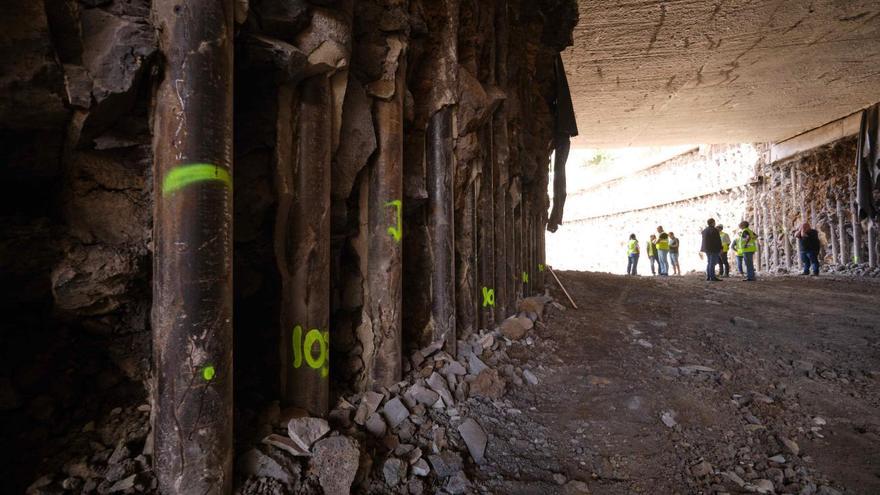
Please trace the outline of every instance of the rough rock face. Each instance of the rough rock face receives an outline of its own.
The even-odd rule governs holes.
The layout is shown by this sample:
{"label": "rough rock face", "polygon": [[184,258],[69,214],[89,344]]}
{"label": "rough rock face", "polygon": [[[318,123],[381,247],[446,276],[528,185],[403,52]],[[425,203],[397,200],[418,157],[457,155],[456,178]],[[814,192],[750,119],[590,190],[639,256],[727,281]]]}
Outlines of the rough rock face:
{"label": "rough rock face", "polygon": [[[291,333],[280,313],[291,302],[281,294],[301,294],[281,268],[300,246],[329,244],[329,256],[310,266],[310,275],[326,268],[327,291],[303,302],[323,300],[331,310],[323,382],[328,390],[364,389],[402,356],[384,350],[395,349],[394,332],[403,333],[399,352],[433,342],[430,238],[428,234],[427,123],[443,107],[458,121],[449,138],[450,163],[454,163],[455,233],[452,272],[460,336],[490,327],[486,313],[512,313],[517,298],[541,290],[542,235],[546,214],[546,172],[552,136],[553,57],[568,44],[577,13],[573,0],[487,2],[483,1],[236,1],[234,156],[235,326],[248,329],[235,335],[236,387],[242,401],[278,396],[279,336]],[[42,0],[9,6],[0,27],[0,173],[0,251],[1,285],[10,296],[1,303],[16,331],[0,333],[0,343],[14,355],[0,366],[2,406],[18,419],[34,412],[48,424],[67,413],[68,400],[49,403],[39,385],[68,370],[86,383],[101,375],[102,393],[149,377],[153,198],[158,181],[153,176],[152,90],[164,75],[149,0]],[[314,163],[306,154],[324,143],[332,209],[314,216],[330,224],[327,236],[308,240],[286,227],[319,207],[310,203],[290,211],[293,195],[281,164]],[[81,338],[91,339],[95,352],[115,363],[104,370],[82,369],[56,355],[75,347]],[[406,428],[413,405],[393,403],[363,419],[377,427]],[[503,378],[486,371],[475,388],[492,397],[504,393]],[[380,239],[404,254],[387,262],[375,241],[394,224],[400,237]],[[118,490],[150,486],[139,470],[126,469]],[[396,308],[383,293],[385,274],[400,273]],[[495,287],[497,306],[481,310],[481,289]],[[449,404],[469,387],[463,378],[443,392]],[[390,187],[380,165],[399,169],[400,188]],[[46,349],[33,363],[20,350],[27,344]],[[427,470],[424,462],[397,470],[402,478]],[[273,478],[252,489],[270,490],[289,482]],[[296,120],[309,104],[318,117]],[[304,89],[320,86],[320,105]],[[262,457],[251,464],[265,470],[273,464]],[[486,252],[501,260],[488,270]],[[422,402],[439,393],[424,386]],[[21,480],[9,476],[14,491],[21,492]],[[450,477],[451,491],[467,483]],[[17,438],[11,430],[0,437],[5,442]],[[304,183],[302,191],[315,191],[315,183]]]}

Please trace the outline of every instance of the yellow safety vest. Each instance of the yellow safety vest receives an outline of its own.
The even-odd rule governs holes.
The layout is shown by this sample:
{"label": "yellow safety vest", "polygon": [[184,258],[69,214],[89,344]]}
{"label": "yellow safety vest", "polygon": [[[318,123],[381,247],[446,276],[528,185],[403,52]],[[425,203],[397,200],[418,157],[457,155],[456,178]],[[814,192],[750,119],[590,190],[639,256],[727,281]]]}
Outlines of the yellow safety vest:
{"label": "yellow safety vest", "polygon": [[656,255],[656,246],[650,240],[646,243],[647,245],[647,252],[648,256],[651,256]]}
{"label": "yellow safety vest", "polygon": [[734,241],[733,245],[737,256],[742,257],[743,255],[743,244],[741,236],[737,236],[734,240]]}
{"label": "yellow safety vest", "polygon": [[745,242],[742,248],[743,253],[753,252],[757,252],[757,234],[749,228],[746,228],[743,230],[743,234],[748,234],[749,240]]}
{"label": "yellow safety vest", "polygon": [[722,253],[726,253],[729,250],[730,246],[730,238],[728,234],[724,232],[722,232],[720,236],[721,237],[722,247]]}
{"label": "yellow safety vest", "polygon": [[662,240],[658,240],[656,246],[658,250],[663,250],[668,251],[669,249],[669,243],[668,239],[664,239]]}
{"label": "yellow safety vest", "polygon": [[637,240],[629,240],[628,243],[628,247],[627,254],[629,255],[639,253],[639,249]]}

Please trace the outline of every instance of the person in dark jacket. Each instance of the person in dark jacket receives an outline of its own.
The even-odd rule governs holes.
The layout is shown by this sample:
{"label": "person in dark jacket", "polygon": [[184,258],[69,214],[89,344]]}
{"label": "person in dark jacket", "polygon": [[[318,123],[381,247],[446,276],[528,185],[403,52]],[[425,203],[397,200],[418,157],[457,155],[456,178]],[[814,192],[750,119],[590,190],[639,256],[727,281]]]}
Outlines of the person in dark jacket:
{"label": "person in dark jacket", "polygon": [[702,237],[701,252],[705,253],[707,258],[707,267],[706,269],[707,281],[722,281],[715,275],[715,267],[719,262],[719,256],[722,249],[722,244],[719,232],[716,228],[714,218],[707,219],[707,226],[702,232]]}
{"label": "person in dark jacket", "polygon": [[798,232],[797,237],[801,253],[801,258],[803,265],[803,270],[802,275],[809,275],[811,265],[813,276],[819,276],[819,253],[821,246],[817,231],[811,228],[811,224],[805,221]]}

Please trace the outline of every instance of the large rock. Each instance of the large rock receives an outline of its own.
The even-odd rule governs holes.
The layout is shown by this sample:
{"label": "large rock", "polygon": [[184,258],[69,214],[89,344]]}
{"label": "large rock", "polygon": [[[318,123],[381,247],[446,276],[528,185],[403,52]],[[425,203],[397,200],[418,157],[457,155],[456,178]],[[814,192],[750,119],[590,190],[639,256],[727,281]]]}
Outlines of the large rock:
{"label": "large rock", "polygon": [[309,470],[318,477],[319,482],[326,495],[348,495],[358,470],[360,454],[358,443],[354,439],[343,436],[333,436],[319,441],[315,444],[312,457],[309,464]]}
{"label": "large rock", "polygon": [[478,423],[473,418],[467,418],[458,428],[459,433],[464,441],[475,463],[480,464],[485,460],[485,452],[488,440],[486,433]]}
{"label": "large rock", "polygon": [[532,322],[528,318],[518,317],[512,317],[503,321],[500,326],[500,332],[506,337],[511,340],[519,340],[525,337],[531,327],[532,329]]}
{"label": "large rock", "polygon": [[132,296],[128,292],[129,283],[138,273],[137,261],[130,254],[99,245],[76,246],[67,253],[65,258],[56,267],[51,274],[52,288],[56,306],[60,309],[81,315],[99,315],[108,313],[118,308]]}
{"label": "large rock", "polygon": [[288,436],[303,449],[308,451],[314,443],[328,433],[330,429],[328,422],[322,418],[306,417],[301,418],[293,418],[288,423]]}
{"label": "large rock", "polygon": [[264,453],[258,449],[251,449],[239,458],[237,465],[238,471],[246,478],[251,476],[272,478],[277,480],[290,487],[294,487],[298,484],[300,471],[299,465],[293,462],[285,463],[281,460],[273,457]]}
{"label": "large rock", "polygon": [[473,380],[469,382],[470,391],[470,395],[475,396],[480,396],[492,399],[499,399],[504,395],[506,383],[496,370],[491,368],[487,368],[478,374]]}
{"label": "large rock", "polygon": [[154,28],[148,23],[136,18],[115,15],[102,9],[84,9],[80,15],[83,45],[82,65],[91,77],[94,105],[84,120],[79,121],[81,143],[87,143],[120,117],[129,113],[135,102],[140,84],[158,49],[158,45]]}

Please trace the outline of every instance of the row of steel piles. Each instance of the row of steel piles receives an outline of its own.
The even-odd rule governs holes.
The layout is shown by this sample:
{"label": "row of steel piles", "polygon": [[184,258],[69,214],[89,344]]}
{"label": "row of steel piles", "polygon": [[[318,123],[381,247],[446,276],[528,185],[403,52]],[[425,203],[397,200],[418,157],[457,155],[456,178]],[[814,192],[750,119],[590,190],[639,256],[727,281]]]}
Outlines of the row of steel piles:
{"label": "row of steel piles", "polygon": [[[309,24],[294,29],[264,10],[262,31],[239,34],[235,57],[274,80],[275,90],[274,183],[277,205],[274,221],[274,256],[281,284],[279,298],[279,395],[283,404],[319,416],[327,414],[330,397],[332,323],[349,298],[358,306],[352,325],[356,345],[345,367],[355,372],[351,385],[360,390],[385,388],[402,379],[404,351],[440,340],[454,354],[457,340],[479,328],[489,328],[514,311],[518,298],[543,290],[544,230],[547,223],[547,172],[554,131],[543,128],[544,102],[523,59],[509,55],[514,45],[523,54],[534,40],[510,39],[512,6],[505,0],[490,2],[367,0],[346,0],[331,8],[309,6]],[[155,0],[154,8],[165,65],[156,96],[154,127],[156,188],[153,327],[156,377],[153,390],[156,475],[161,493],[230,493],[232,486],[232,243],[233,1]],[[428,26],[412,33],[407,8],[420,7]],[[518,12],[538,8],[511,0]],[[372,64],[368,55],[382,53],[380,64]],[[404,333],[404,321],[415,323]]]}

